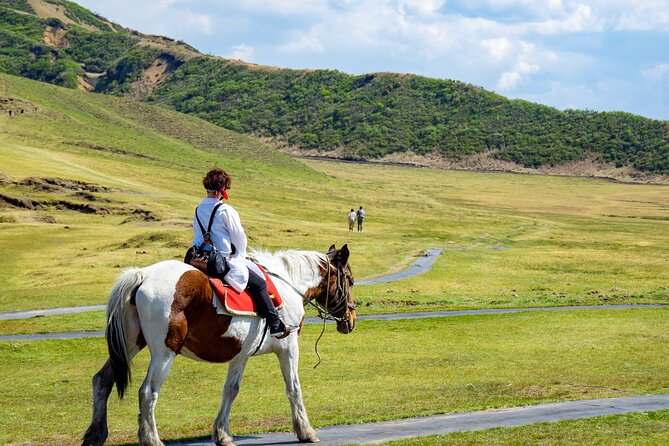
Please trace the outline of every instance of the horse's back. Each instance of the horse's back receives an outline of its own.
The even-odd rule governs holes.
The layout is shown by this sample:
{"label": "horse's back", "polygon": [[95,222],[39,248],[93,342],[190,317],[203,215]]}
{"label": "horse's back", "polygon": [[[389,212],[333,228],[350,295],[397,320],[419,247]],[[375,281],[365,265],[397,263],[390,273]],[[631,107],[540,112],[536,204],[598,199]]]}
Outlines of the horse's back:
{"label": "horse's back", "polygon": [[197,271],[195,268],[182,262],[174,260],[166,260],[150,265],[142,269],[144,277],[142,284],[137,292],[138,297],[146,298],[150,300],[171,298],[174,294],[176,288],[183,275],[189,271]]}
{"label": "horse's back", "polygon": [[217,314],[212,301],[213,295],[207,276],[191,266],[175,260],[168,260],[151,265],[145,268],[146,279],[137,291],[136,302],[143,332],[150,331],[150,337],[158,344],[166,346],[175,353],[184,353],[186,356],[212,362],[227,362],[241,350],[242,339],[223,337],[230,325],[231,317]]}

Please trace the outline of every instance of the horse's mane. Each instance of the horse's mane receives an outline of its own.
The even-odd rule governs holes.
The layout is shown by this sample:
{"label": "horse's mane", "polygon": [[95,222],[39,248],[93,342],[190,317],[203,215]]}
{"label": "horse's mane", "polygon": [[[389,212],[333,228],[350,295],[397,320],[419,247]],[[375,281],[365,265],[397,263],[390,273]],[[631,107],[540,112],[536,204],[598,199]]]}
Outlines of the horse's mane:
{"label": "horse's mane", "polygon": [[[328,262],[327,258],[324,254],[314,251],[290,250],[280,250],[272,253],[264,249],[257,249],[251,248],[249,251],[251,257],[255,259],[261,264],[273,272],[278,273],[285,272],[287,279],[295,283],[300,283],[310,286],[314,286],[322,280],[320,274],[320,268]],[[277,271],[278,267],[284,271]]]}

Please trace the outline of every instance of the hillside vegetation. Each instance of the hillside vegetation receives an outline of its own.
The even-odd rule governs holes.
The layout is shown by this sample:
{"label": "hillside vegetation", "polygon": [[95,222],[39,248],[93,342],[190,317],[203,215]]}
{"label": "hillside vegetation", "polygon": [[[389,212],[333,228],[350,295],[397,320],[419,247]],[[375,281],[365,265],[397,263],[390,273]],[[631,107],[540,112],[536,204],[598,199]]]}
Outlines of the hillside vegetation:
{"label": "hillside vegetation", "polygon": [[669,175],[669,123],[622,112],[603,113],[577,110],[562,111],[521,100],[512,100],[467,83],[391,73],[379,73],[357,76],[330,70],[292,70],[258,66],[201,54],[182,42],[128,30],[65,0],[0,0],[0,71],[64,86],[117,95],[128,95],[194,115],[234,131],[272,138],[278,144],[302,153],[319,154],[350,159],[376,160],[390,157],[399,161],[414,156],[425,156],[458,162],[474,155],[533,169],[586,160],[616,168],[631,168],[640,172]]}

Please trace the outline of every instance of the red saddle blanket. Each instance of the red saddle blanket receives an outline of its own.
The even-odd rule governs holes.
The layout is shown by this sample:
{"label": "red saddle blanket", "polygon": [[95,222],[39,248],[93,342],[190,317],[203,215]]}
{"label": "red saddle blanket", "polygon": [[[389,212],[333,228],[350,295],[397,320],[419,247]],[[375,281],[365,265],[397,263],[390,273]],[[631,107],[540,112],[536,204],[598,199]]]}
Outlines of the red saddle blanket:
{"label": "red saddle blanket", "polygon": [[[256,306],[251,296],[248,291],[238,292],[233,288],[216,278],[209,277],[209,281],[212,288],[226,312],[233,315],[249,316],[253,316],[257,315]],[[276,287],[264,269],[258,266],[265,276],[269,295],[276,308],[280,308],[282,304],[282,299],[277,290]]]}

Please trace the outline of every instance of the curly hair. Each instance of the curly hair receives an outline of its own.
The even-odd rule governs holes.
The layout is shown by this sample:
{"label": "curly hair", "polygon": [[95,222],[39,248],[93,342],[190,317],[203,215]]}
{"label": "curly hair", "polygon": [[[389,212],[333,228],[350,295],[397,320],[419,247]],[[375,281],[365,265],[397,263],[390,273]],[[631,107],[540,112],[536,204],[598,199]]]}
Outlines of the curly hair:
{"label": "curly hair", "polygon": [[203,185],[206,190],[211,191],[217,191],[223,188],[227,189],[231,189],[231,177],[223,170],[217,167],[214,167],[208,171],[203,180]]}

